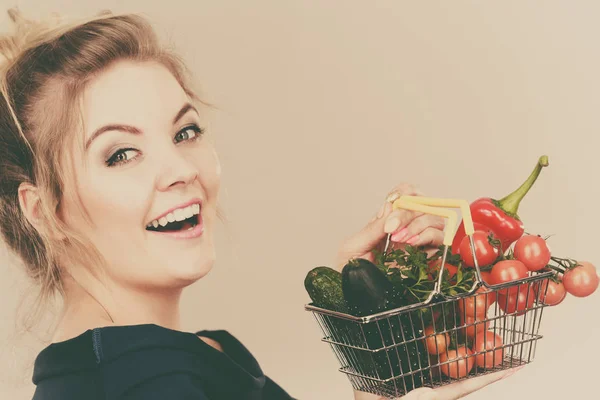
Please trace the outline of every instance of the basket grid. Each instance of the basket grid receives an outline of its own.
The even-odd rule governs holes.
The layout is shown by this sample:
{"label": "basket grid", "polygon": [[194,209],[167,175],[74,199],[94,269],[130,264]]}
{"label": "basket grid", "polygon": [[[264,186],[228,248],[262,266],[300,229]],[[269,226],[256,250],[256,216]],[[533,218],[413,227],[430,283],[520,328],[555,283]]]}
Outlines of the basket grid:
{"label": "basket grid", "polygon": [[[534,360],[537,341],[543,337],[539,333],[544,304],[538,301],[537,291],[543,279],[533,279],[524,283],[516,283],[511,287],[500,289],[489,289],[464,296],[431,303],[401,312],[390,310],[390,315],[375,319],[349,319],[321,310],[311,310],[323,334],[322,340],[329,344],[339,363],[341,372],[346,374],[354,389],[392,398],[401,396],[418,387],[438,387],[453,381],[461,380],[530,363]],[[483,332],[492,332],[501,339],[501,344],[486,347],[478,351],[473,350],[460,360],[450,357],[447,349],[430,354],[427,348],[428,341],[434,343],[437,348],[440,335],[453,343],[454,347],[465,346],[474,349]],[[470,314],[478,315],[478,302],[491,303],[484,316],[469,319]],[[508,290],[526,293],[516,304],[509,304]],[[460,362],[472,363],[473,367],[466,375],[460,372]],[[440,360],[445,352],[447,361]],[[485,367],[476,364],[479,359]],[[458,371],[453,377],[452,370]],[[425,333],[427,327],[430,331]]]}

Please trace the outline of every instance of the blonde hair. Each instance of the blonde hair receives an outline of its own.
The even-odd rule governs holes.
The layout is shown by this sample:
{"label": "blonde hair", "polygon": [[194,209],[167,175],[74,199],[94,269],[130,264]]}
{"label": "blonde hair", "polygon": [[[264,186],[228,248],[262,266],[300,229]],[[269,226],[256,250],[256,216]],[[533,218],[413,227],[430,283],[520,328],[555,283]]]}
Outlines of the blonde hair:
{"label": "blonde hair", "polygon": [[[161,45],[150,23],[144,17],[134,14],[115,15],[107,10],[94,17],[69,23],[64,22],[57,16],[40,23],[25,19],[17,9],[10,9],[8,13],[16,28],[14,33],[0,36],[0,54],[4,59],[0,68],[0,199],[0,233],[11,250],[22,259],[29,276],[41,287],[36,303],[42,305],[57,293],[63,294],[59,258],[67,252],[83,265],[91,263],[101,265],[103,258],[89,241],[69,228],[60,218],[60,206],[65,196],[70,196],[79,204],[73,183],[72,153],[64,150],[82,135],[75,135],[82,123],[77,104],[87,83],[114,62],[121,60],[146,61],[158,62],[167,67],[193,102],[200,102],[188,80],[188,72],[182,60],[166,47]],[[23,183],[32,183],[40,192],[39,214],[44,229],[35,229],[24,216],[19,203],[18,188]]]}

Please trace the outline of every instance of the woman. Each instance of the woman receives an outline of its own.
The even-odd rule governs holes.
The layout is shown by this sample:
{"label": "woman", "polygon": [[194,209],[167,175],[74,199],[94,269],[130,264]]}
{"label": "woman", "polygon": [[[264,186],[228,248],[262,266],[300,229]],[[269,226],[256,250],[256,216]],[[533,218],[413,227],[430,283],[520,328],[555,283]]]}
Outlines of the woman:
{"label": "woman", "polygon": [[[207,274],[215,261],[213,231],[218,213],[217,201],[220,183],[219,159],[204,133],[201,102],[192,89],[183,63],[159,44],[151,26],[141,16],[104,14],[75,24],[42,24],[25,20],[16,10],[8,11],[17,28],[15,34],[1,38],[0,51],[6,58],[2,67],[2,101],[0,105],[0,227],[5,241],[22,259],[32,278],[40,284],[42,301],[59,292],[64,304],[52,341],[36,358],[33,380],[37,388],[33,399],[292,399],[286,391],[265,376],[249,351],[235,338],[224,331],[181,332],[179,306],[182,290]],[[338,253],[338,268],[352,257],[371,257],[370,251],[380,245],[388,232],[395,232],[394,241],[436,247],[442,239],[443,220],[393,210],[387,201],[362,231],[344,241]],[[426,395],[441,399],[455,399],[507,375],[500,373],[437,389],[418,389],[407,395],[407,399]],[[400,185],[390,192],[396,194],[419,194],[411,185]],[[356,391],[356,399],[370,399],[374,396]]]}

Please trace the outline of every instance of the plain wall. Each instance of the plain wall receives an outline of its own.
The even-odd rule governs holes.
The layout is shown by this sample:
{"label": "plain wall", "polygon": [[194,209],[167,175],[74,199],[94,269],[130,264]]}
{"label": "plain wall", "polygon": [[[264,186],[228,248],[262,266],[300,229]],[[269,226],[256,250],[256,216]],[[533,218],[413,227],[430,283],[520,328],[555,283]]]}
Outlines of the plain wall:
{"label": "plain wall", "polygon": [[[361,228],[377,212],[387,192],[399,182],[414,182],[431,196],[473,199],[483,196],[502,197],[523,182],[540,155],[548,154],[551,162],[519,210],[529,232],[553,236],[550,243],[555,255],[600,263],[598,254],[600,111],[600,3],[595,1],[399,1],[313,0],[125,1],[81,2],[50,0],[2,1],[3,9],[16,5],[34,17],[53,11],[84,16],[103,10],[144,12],[153,19],[162,35],[171,39],[187,60],[206,99],[218,106],[211,125],[223,166],[222,205],[229,219],[227,230],[220,227],[215,270],[188,290],[183,305],[184,326],[190,330],[221,328],[230,330],[254,353],[267,374],[300,399],[352,399],[351,388],[328,345],[321,342],[319,327],[303,306],[309,299],[303,287],[304,276],[312,267],[331,264],[341,239]],[[599,294],[582,300],[570,296],[560,306],[545,310],[535,362],[516,375],[468,397],[472,400],[597,398],[598,360]],[[30,367],[45,335],[15,335],[15,309],[29,289],[16,264],[0,254],[0,399],[27,399],[33,392]],[[1,25],[5,28],[9,18],[2,14]]]}

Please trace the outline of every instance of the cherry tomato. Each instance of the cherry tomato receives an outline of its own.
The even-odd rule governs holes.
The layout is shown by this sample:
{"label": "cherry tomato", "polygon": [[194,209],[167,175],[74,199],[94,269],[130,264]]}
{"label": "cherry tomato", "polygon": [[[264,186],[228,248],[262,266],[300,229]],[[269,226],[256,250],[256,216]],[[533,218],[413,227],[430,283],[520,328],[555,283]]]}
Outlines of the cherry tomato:
{"label": "cherry tomato", "polygon": [[[451,246],[452,254],[460,254],[460,245],[466,234],[463,222],[461,223],[458,228],[456,232]],[[496,236],[492,229],[491,229],[484,224],[474,221],[473,222],[473,226],[475,231],[482,231],[488,234],[492,234]]]}
{"label": "cherry tomato", "polygon": [[491,292],[487,293],[488,289],[484,287],[480,287],[476,292],[477,294],[463,299],[459,299],[458,304],[461,314],[473,317],[477,316],[482,317],[486,316],[490,305],[496,300],[496,296],[495,292]]}
{"label": "cherry tomato", "polygon": [[[483,231],[476,231],[473,235],[473,239],[476,257],[479,267],[489,265],[495,261],[499,254],[499,250],[489,242],[487,233]],[[467,267],[474,267],[474,262],[469,236],[465,236],[460,245],[460,256]]]}
{"label": "cherry tomato", "polygon": [[461,346],[454,350],[449,350],[440,355],[440,363],[444,363],[450,361],[449,363],[441,365],[440,369],[443,374],[449,377],[456,379],[466,377],[472,369],[474,365],[474,360],[472,356],[473,352],[465,346]]}
{"label": "cherry tomato", "polygon": [[448,333],[441,333],[435,334],[433,326],[428,326],[424,331],[425,336],[434,335],[426,338],[425,340],[428,353],[432,355],[436,355],[446,351],[447,346],[450,342],[450,337]]}
{"label": "cherry tomato", "polygon": [[429,355],[429,362],[431,373],[433,379],[439,378],[441,375],[440,367],[438,366],[439,362],[439,357],[436,355]]}
{"label": "cherry tomato", "polygon": [[483,281],[489,284],[490,282],[491,272],[489,271],[481,271],[481,276]]}
{"label": "cherry tomato", "polygon": [[600,278],[599,278],[595,267],[590,262],[585,261],[577,263],[580,265],[564,273],[563,280],[564,286],[567,292],[577,297],[586,297],[595,292],[599,285]]}
{"label": "cherry tomato", "polygon": [[[491,284],[491,271],[481,271],[481,275],[482,281],[488,284]],[[490,306],[492,304],[493,304],[496,298],[496,292],[492,289],[490,289],[486,288],[488,287],[482,286],[482,292],[484,288],[485,289],[485,291],[492,293],[491,297],[488,297]]]}
{"label": "cherry tomato", "polygon": [[[520,260],[504,260],[495,264],[492,269],[489,279],[491,279],[489,283],[495,285],[510,282],[528,277],[529,271],[525,265]],[[527,292],[527,285],[520,285],[506,289],[502,289],[497,292],[504,295],[510,294],[515,294],[520,291],[523,291]],[[524,287],[526,289],[519,288],[519,286]]]}
{"label": "cherry tomato", "polygon": [[523,315],[525,312],[533,307],[535,300],[535,294],[532,288],[525,291],[519,291],[518,294],[510,294],[507,296],[502,294],[498,294],[498,299],[497,299],[499,307],[501,310],[508,314],[512,314],[516,312],[516,315]]}
{"label": "cherry tomato", "polygon": [[502,338],[497,334],[491,331],[486,331],[475,338],[473,349],[473,353],[476,354],[475,358],[476,366],[489,369],[502,364],[504,355]]}
{"label": "cherry tomato", "polygon": [[514,249],[514,258],[522,262],[530,271],[537,271],[545,267],[549,262],[551,258],[551,254],[545,241],[542,237],[533,235],[526,235],[517,240]]}
{"label": "cherry tomato", "polygon": [[541,283],[536,283],[535,290],[538,294],[537,298],[543,303],[549,306],[554,306],[559,304],[566,298],[567,292],[563,283],[557,283],[550,280],[546,280],[540,284]]}
{"label": "cherry tomato", "polygon": [[470,338],[472,338],[479,334],[483,333],[489,329],[490,323],[485,317],[477,316],[467,316],[461,315],[460,320],[462,325],[466,325],[466,328],[463,328],[461,333],[465,335]]}

